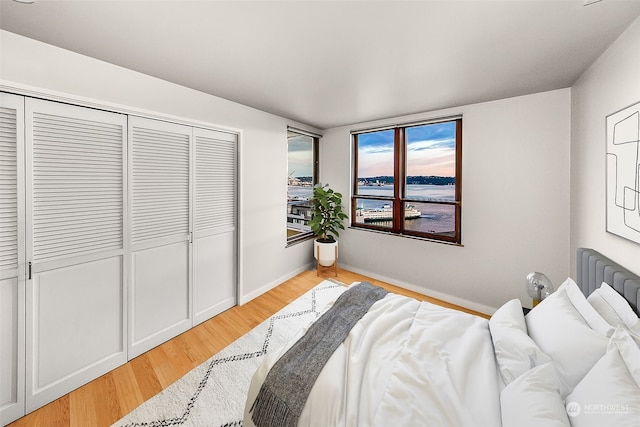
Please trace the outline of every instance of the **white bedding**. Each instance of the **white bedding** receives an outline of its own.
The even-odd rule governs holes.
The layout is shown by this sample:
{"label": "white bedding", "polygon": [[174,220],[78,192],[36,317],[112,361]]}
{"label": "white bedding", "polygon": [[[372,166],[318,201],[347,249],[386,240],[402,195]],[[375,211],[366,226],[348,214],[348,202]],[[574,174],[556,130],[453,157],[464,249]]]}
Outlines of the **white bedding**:
{"label": "white bedding", "polygon": [[[388,426],[393,427],[414,426],[545,427],[637,426],[640,416],[640,320],[624,297],[602,285],[600,293],[587,299],[569,277],[555,292],[535,307],[525,318],[518,299],[507,302],[488,320],[391,293],[373,305],[331,357],[313,387],[299,420],[298,426]],[[248,412],[270,368],[305,332],[305,328],[284,348],[268,356],[252,379],[244,415],[244,426],[254,426]]]}
{"label": "white bedding", "polygon": [[[500,392],[505,386],[498,370],[487,320],[475,316],[389,293],[385,298],[375,303],[330,358],[312,389],[300,419],[299,426],[442,426],[471,426],[488,427],[501,425]],[[244,418],[244,426],[253,426],[249,410],[269,370],[279,357],[305,333],[306,327],[282,349],[269,355],[254,376],[250,386]]]}

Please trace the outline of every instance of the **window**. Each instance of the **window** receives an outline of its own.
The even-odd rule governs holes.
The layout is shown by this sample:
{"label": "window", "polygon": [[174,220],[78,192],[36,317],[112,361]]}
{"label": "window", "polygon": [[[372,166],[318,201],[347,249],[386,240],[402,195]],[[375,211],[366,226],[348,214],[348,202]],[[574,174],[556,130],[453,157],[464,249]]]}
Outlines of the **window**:
{"label": "window", "polygon": [[287,137],[288,142],[287,181],[287,242],[290,244],[307,239],[313,236],[308,222],[311,218],[311,204],[310,200],[313,193],[313,187],[318,181],[318,148],[319,136],[292,128],[288,128]]}
{"label": "window", "polygon": [[354,144],[354,173],[351,226],[356,227],[459,244],[461,240],[461,158],[462,117],[440,120],[387,128],[352,132]]}

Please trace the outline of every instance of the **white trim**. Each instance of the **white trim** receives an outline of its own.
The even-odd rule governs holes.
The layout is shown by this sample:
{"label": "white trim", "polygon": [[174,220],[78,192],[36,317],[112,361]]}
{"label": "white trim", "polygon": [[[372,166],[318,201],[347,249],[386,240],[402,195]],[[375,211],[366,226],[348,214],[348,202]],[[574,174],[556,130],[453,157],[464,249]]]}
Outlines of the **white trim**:
{"label": "white trim", "polygon": [[244,285],[243,283],[244,277],[243,270],[244,260],[244,254],[242,250],[244,222],[243,216],[241,212],[243,188],[242,173],[242,152],[241,145],[244,144],[242,131],[239,131],[236,146],[236,208],[236,241],[235,245],[236,265],[236,282],[237,286],[236,293],[236,305],[242,305]]}
{"label": "white trim", "polygon": [[462,298],[448,294],[424,288],[389,277],[375,274],[369,272],[359,268],[351,266],[339,264],[339,268],[347,270],[383,281],[429,297],[435,298],[445,302],[463,307],[472,310],[489,315],[491,315],[497,311],[497,308],[478,303]]}
{"label": "white trim", "polygon": [[437,117],[432,119],[425,119],[413,121],[397,123],[393,123],[388,125],[376,126],[368,128],[356,129],[349,131],[352,135],[386,130],[393,129],[400,127],[404,128],[425,125],[447,122],[462,119],[463,115],[461,114],[448,115],[450,116]]}
{"label": "white trim", "polygon": [[287,131],[293,132],[304,135],[319,139],[323,137],[321,136],[323,135],[306,130],[305,130],[292,126],[288,125],[287,127]]}
{"label": "white trim", "polygon": [[292,278],[296,276],[306,270],[315,269],[315,263],[312,262],[289,273],[279,278],[274,280],[267,284],[245,295],[240,295],[238,305],[243,305],[258,297],[274,288]]}
{"label": "white trim", "polygon": [[[426,296],[475,311],[489,315],[491,315],[497,311],[497,308],[474,302],[469,300],[444,293],[427,289],[386,276],[374,274],[359,268],[338,263],[338,268],[346,270],[373,278]],[[290,279],[307,270],[315,270],[315,263],[311,262],[306,266],[297,269],[282,277],[271,282],[248,294],[240,297],[238,305],[243,305],[258,297]]]}

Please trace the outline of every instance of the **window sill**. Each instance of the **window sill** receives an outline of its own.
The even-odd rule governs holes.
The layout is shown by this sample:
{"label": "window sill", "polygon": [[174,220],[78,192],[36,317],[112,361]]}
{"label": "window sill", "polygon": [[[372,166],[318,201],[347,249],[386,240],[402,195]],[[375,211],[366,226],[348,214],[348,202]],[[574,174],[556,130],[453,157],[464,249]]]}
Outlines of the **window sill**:
{"label": "window sill", "polygon": [[311,234],[306,234],[287,241],[285,248],[291,247],[304,242],[315,239],[316,237],[315,235]]}
{"label": "window sill", "polygon": [[350,226],[349,225],[349,229],[361,231],[365,232],[369,232],[387,235],[396,237],[412,239],[441,244],[450,245],[448,246],[464,247],[464,243],[459,243],[451,242],[440,240],[424,237],[404,234],[400,234],[382,230],[373,229]]}

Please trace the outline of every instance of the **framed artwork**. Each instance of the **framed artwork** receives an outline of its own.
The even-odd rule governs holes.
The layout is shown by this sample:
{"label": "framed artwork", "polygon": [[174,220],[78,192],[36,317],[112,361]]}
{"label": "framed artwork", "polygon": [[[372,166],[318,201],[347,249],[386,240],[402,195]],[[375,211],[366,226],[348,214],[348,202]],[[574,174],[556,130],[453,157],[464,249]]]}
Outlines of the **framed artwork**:
{"label": "framed artwork", "polygon": [[640,244],[640,101],[632,105],[610,115],[606,119],[606,231],[610,232]]}

